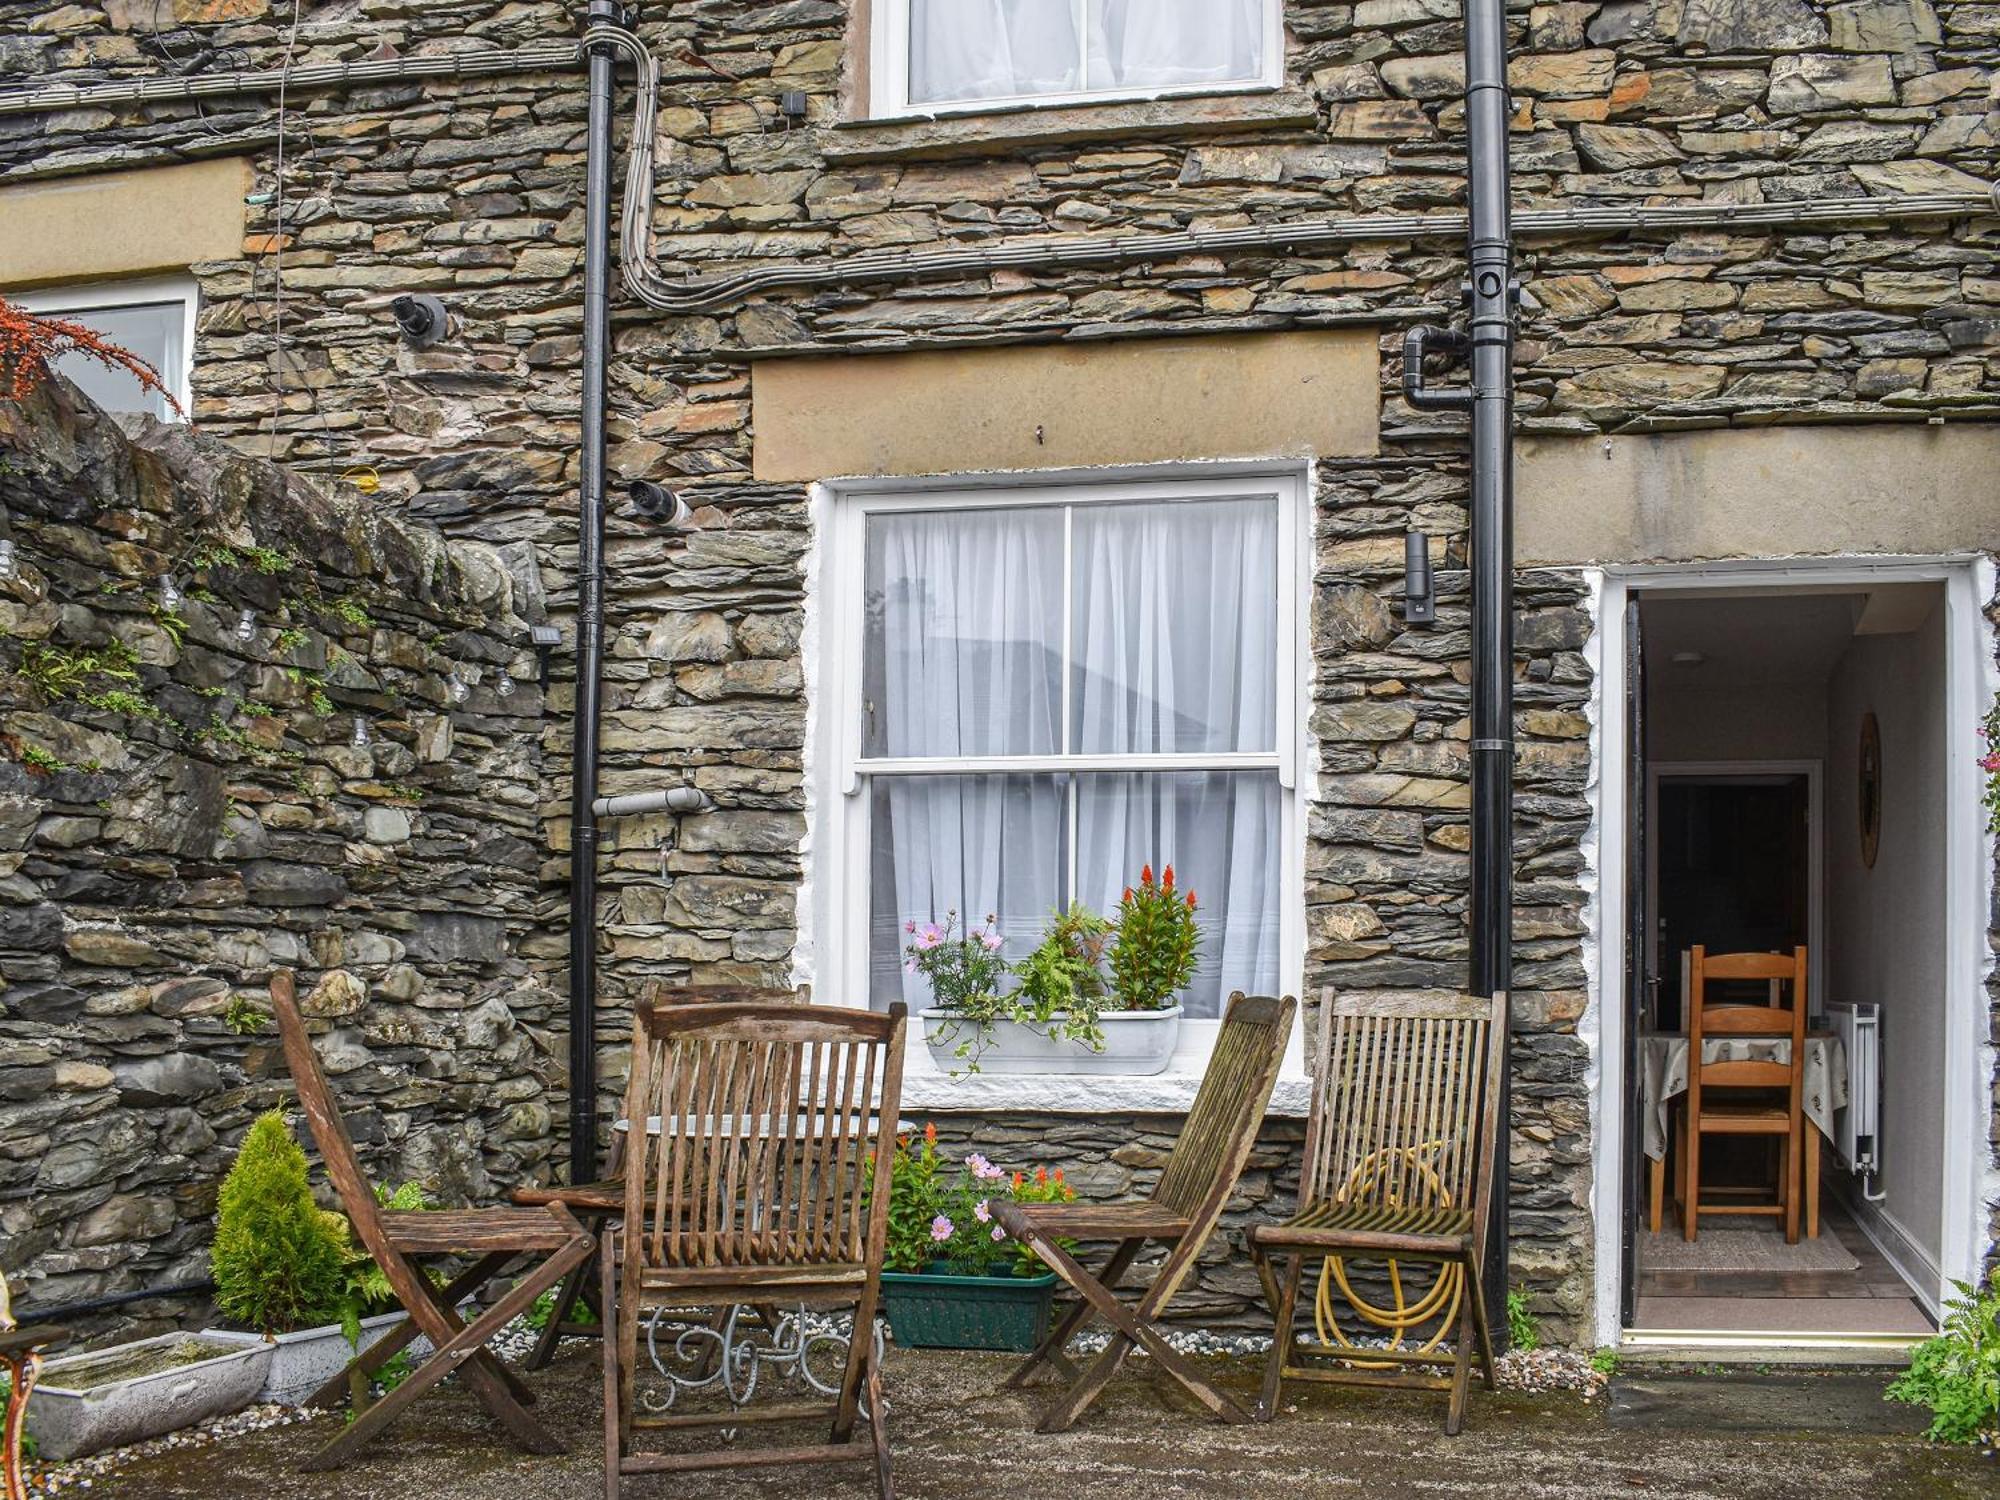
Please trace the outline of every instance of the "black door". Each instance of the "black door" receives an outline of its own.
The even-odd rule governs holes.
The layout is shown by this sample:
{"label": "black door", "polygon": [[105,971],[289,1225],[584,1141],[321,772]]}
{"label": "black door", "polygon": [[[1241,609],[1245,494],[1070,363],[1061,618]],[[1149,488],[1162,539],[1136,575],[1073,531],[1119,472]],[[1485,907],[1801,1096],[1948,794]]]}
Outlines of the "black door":
{"label": "black door", "polygon": [[1623,1069],[1625,1122],[1622,1177],[1620,1316],[1623,1328],[1634,1322],[1636,1287],[1636,1240],[1642,1207],[1640,1167],[1643,1135],[1638,1043],[1648,980],[1645,715],[1644,661],[1639,603],[1632,598],[1625,608],[1626,811],[1624,1065]]}

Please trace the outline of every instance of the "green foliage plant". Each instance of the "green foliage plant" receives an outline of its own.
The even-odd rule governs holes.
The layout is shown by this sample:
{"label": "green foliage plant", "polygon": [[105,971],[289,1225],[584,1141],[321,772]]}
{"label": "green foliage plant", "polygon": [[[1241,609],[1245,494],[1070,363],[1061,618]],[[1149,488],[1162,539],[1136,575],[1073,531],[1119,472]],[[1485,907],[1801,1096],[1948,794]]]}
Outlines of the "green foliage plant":
{"label": "green foliage plant", "polygon": [[1536,1350],[1540,1345],[1539,1325],[1529,1307],[1527,1294],[1519,1288],[1512,1288],[1507,1293],[1505,1306],[1510,1348],[1524,1352]]}
{"label": "green foliage plant", "polygon": [[217,1230],[210,1256],[219,1307],[225,1315],[271,1336],[325,1320],[337,1307],[346,1274],[347,1238],[344,1219],[317,1208],[309,1188],[306,1159],[280,1110],[260,1115],[247,1133],[220,1192]]}
{"label": "green foliage plant", "polygon": [[1156,882],[1150,863],[1142,868],[1140,883],[1123,891],[1108,961],[1117,1005],[1124,1009],[1145,1011],[1169,1009],[1193,977],[1200,946],[1200,934],[1196,921],[1197,899],[1194,890],[1177,891],[1172,864],[1167,864]]}
{"label": "green foliage plant", "polygon": [[1926,1435],[1933,1441],[1959,1443],[1981,1442],[1989,1448],[2000,1447],[2000,1285],[1989,1279],[1982,1291],[1965,1282],[1954,1282],[1957,1294],[1948,1300],[1938,1334],[1913,1348],[1910,1366],[1887,1388],[1885,1399],[1928,1407],[1934,1417]]}

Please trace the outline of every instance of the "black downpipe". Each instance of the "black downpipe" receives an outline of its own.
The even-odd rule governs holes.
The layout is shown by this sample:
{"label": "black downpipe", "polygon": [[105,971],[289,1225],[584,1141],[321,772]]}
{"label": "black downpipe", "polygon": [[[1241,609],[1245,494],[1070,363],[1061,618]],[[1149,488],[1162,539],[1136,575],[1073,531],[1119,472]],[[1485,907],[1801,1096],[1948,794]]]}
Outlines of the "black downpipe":
{"label": "black downpipe", "polygon": [[[1472,624],[1470,989],[1486,997],[1511,988],[1513,727],[1512,722],[1512,436],[1513,282],[1508,141],[1507,50],[1504,0],[1465,0],[1466,110],[1469,162],[1469,285],[1471,364],[1471,506]],[[1508,1271],[1510,1068],[1500,1079],[1500,1117],[1483,1288],[1493,1328],[1503,1330]]]}
{"label": "black downpipe", "polygon": [[[614,53],[602,42],[589,48],[581,398],[581,435],[577,581],[576,674],[573,737],[569,980],[570,1175],[573,1183],[591,1181],[596,1171],[597,1078],[596,1035],[596,912],[598,832],[593,804],[597,794],[603,617],[606,442],[605,397],[608,358]],[[614,0],[591,0],[587,20],[592,25],[623,25],[623,10]]]}

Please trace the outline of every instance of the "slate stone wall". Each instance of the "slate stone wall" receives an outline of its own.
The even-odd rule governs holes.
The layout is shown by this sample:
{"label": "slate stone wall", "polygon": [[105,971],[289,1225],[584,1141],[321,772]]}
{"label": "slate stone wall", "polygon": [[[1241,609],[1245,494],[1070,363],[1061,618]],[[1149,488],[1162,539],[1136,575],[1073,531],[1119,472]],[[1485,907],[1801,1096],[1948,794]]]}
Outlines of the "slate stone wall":
{"label": "slate stone wall", "polygon": [[[635,790],[686,773],[718,802],[705,818],[624,820],[609,829],[602,902],[606,1027],[645,977],[782,980],[796,927],[803,812],[802,560],[811,541],[802,486],[753,481],[747,367],[753,357],[1359,324],[1383,331],[1382,455],[1320,464],[1313,621],[1323,797],[1311,814],[1308,984],[1454,983],[1464,957],[1466,655],[1460,422],[1406,408],[1396,386],[1400,328],[1457,312],[1462,245],[1442,240],[782,292],[699,315],[665,318],[620,301],[611,382],[613,471],[675,483],[696,508],[692,532],[668,541],[622,513],[610,529],[605,790]],[[280,184],[268,99],[0,118],[0,183],[225,152],[253,156],[259,197],[241,258],[194,267],[205,298],[195,386],[201,425],[311,470],[375,465],[393,502],[450,533],[533,546],[566,629],[572,556],[583,93],[574,74],[393,87],[294,99]],[[887,124],[855,123],[854,16],[837,0],[638,7],[639,30],[663,62],[657,248],[670,274],[884,248],[987,244],[1034,234],[1173,229],[1457,205],[1464,187],[1458,8],[1451,0],[1289,2],[1286,87],[1276,94]],[[1992,171],[2000,34],[1993,6],[1965,0],[1595,0],[1512,6],[1516,198],[1522,205],[1771,202],[1977,188]],[[1526,242],[1519,369],[1522,430],[1578,433],[1796,421],[1993,420],[2000,412],[2000,230],[1991,216],[1877,227],[1608,232]],[[1580,906],[1588,693],[1577,582],[1538,573],[1522,581],[1515,1251],[1519,1273],[1556,1335],[1584,1337],[1592,1272]],[[288,13],[263,1],[43,6],[0,0],[0,56],[25,79],[276,64]],[[300,60],[511,45],[571,34],[560,5],[463,0],[414,7],[364,1],[304,6]],[[542,925],[518,949],[550,986],[561,982],[568,685],[560,660],[541,750]],[[1415,522],[1446,545],[1439,629],[1406,633],[1393,610],[1405,527]],[[454,337],[419,354],[393,339],[376,299],[403,289],[436,290],[454,309]],[[283,348],[276,331],[277,194],[285,202]],[[779,115],[784,89],[809,96],[802,124]]]}
{"label": "slate stone wall", "polygon": [[[538,915],[539,696],[520,611],[532,603],[493,547],[442,537],[351,492],[339,497],[183,428],[148,424],[132,438],[66,386],[47,386],[22,403],[0,402],[0,532],[15,544],[15,572],[0,582],[0,1244],[18,1297],[41,1306],[203,1279],[217,1185],[250,1118],[290,1095],[265,995],[272,968],[295,966],[362,1155],[384,1181],[422,1180],[442,1202],[486,1201],[549,1157],[562,1080],[549,1023],[563,1001],[515,948]],[[144,1303],[119,1316],[141,1322],[194,1316],[193,1305]],[[174,575],[185,597],[163,606],[160,575]]]}

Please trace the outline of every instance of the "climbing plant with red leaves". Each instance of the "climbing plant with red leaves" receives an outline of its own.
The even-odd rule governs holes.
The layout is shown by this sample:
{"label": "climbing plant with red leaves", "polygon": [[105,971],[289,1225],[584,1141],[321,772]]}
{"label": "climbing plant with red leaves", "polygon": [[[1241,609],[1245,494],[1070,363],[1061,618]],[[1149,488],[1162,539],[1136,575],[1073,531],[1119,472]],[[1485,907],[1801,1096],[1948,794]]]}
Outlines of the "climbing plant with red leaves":
{"label": "climbing plant with red leaves", "polygon": [[52,360],[75,352],[109,369],[126,371],[144,388],[158,392],[179,416],[186,413],[151,364],[74,320],[34,314],[0,297],[0,395],[11,400],[23,400],[47,375]]}

